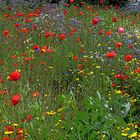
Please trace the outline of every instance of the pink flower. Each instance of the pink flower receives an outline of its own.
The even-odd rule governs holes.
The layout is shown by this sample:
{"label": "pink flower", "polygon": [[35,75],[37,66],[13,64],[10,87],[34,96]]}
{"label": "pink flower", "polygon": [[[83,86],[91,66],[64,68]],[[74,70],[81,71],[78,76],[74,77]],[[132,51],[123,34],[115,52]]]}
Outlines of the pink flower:
{"label": "pink flower", "polygon": [[103,4],[103,0],[101,0],[98,2],[102,5]]}
{"label": "pink flower", "polygon": [[124,28],[120,27],[118,27],[118,32],[119,34],[124,33]]}

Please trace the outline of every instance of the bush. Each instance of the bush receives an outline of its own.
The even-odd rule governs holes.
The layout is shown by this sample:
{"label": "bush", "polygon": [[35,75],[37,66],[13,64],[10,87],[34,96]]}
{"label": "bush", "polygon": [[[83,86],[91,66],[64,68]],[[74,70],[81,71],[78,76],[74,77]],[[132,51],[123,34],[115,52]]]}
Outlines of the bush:
{"label": "bush", "polygon": [[[84,2],[89,3],[96,4],[99,5],[97,4],[102,5],[107,5],[120,6],[124,6],[127,2],[128,4],[128,0],[75,0],[75,3],[79,3]],[[69,3],[70,3],[70,0],[66,1]]]}

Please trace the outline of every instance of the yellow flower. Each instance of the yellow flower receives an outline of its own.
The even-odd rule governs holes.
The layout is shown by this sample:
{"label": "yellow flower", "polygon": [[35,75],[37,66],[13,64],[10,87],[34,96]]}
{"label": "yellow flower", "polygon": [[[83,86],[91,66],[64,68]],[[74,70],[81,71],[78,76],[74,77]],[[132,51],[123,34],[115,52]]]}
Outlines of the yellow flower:
{"label": "yellow flower", "polygon": [[16,126],[15,127],[19,125],[15,123],[13,123],[12,126]]}
{"label": "yellow flower", "polygon": [[139,39],[140,39],[140,34],[136,37]]}
{"label": "yellow flower", "polygon": [[56,112],[50,111],[51,112],[46,112],[43,114],[47,115],[51,115],[52,116],[56,114]]}
{"label": "yellow flower", "polygon": [[77,73],[79,74],[85,74],[85,72],[86,71],[82,70]]}
{"label": "yellow flower", "polygon": [[58,113],[64,110],[66,108],[64,107],[60,108],[57,110]]}
{"label": "yellow flower", "polygon": [[114,92],[117,94],[121,94],[121,92],[122,91],[118,90]]}
{"label": "yellow flower", "polygon": [[101,45],[102,44],[98,44],[97,47],[100,47]]}
{"label": "yellow flower", "polygon": [[89,74],[89,75],[93,75],[94,73],[92,70]]}
{"label": "yellow flower", "polygon": [[97,69],[102,67],[97,65],[96,66]]}
{"label": "yellow flower", "polygon": [[134,132],[134,133],[128,136],[128,138],[132,138],[137,137],[138,133],[137,135],[137,132]]}
{"label": "yellow flower", "polygon": [[130,130],[129,126],[128,128],[127,126],[126,128],[121,131],[124,132],[125,132]]}
{"label": "yellow flower", "polygon": [[79,81],[79,78],[76,78],[76,81]]}
{"label": "yellow flower", "polygon": [[126,133],[121,133],[121,135],[126,137],[127,136],[129,135]]}
{"label": "yellow flower", "polygon": [[132,103],[134,103],[138,100],[136,99],[132,99],[131,97],[130,102]]}
{"label": "yellow flower", "polygon": [[5,135],[9,135],[13,133],[13,131],[5,131],[4,133]]}
{"label": "yellow flower", "polygon": [[103,134],[101,140],[105,140],[103,139],[107,136],[104,134]]}

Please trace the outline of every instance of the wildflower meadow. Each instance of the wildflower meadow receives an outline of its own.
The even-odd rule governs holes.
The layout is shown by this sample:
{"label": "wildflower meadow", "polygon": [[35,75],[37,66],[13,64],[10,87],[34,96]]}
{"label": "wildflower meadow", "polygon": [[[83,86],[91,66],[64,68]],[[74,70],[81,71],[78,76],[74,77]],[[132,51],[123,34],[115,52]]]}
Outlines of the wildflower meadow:
{"label": "wildflower meadow", "polygon": [[15,7],[10,5],[4,6],[0,13],[0,105],[0,140],[140,140],[140,47],[140,14],[133,14],[125,13],[117,6],[112,6],[92,5],[82,2],[78,5],[74,5],[72,1],[61,8],[57,7],[51,11],[39,6],[33,8],[21,7],[19,6]]}

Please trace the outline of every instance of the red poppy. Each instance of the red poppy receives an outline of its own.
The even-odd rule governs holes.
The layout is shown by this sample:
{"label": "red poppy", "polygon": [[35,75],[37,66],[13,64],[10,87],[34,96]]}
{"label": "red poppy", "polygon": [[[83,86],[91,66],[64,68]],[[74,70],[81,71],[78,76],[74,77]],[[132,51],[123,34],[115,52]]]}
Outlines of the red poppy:
{"label": "red poppy", "polygon": [[67,12],[69,11],[65,10],[63,11],[64,15],[67,15],[69,13]]}
{"label": "red poppy", "polygon": [[115,53],[114,51],[110,51],[112,52],[108,52],[104,55],[106,55],[106,57],[110,58],[114,58],[116,54]]}
{"label": "red poppy", "polygon": [[74,1],[75,0],[70,0],[70,3],[73,3]]}
{"label": "red poppy", "polygon": [[34,50],[40,49],[39,48],[39,46],[37,45],[35,45],[31,48]]}
{"label": "red poppy", "polygon": [[32,119],[31,115],[29,113],[26,118],[27,121],[31,121]]}
{"label": "red poppy", "polygon": [[8,30],[5,30],[1,33],[5,36],[8,35]]}
{"label": "red poppy", "polygon": [[120,48],[122,45],[122,43],[120,42],[115,42],[115,46],[116,48]]}
{"label": "red poppy", "polygon": [[64,5],[67,7],[69,7],[69,4],[67,3]]}
{"label": "red poppy", "polygon": [[58,36],[60,40],[64,40],[66,37],[67,36],[63,33],[61,34],[58,35]]}
{"label": "red poppy", "polygon": [[14,131],[14,130],[13,126],[6,126],[5,129],[5,131]]}
{"label": "red poppy", "polygon": [[71,32],[75,32],[76,30],[76,28],[74,27],[72,27]]}
{"label": "red poppy", "polygon": [[22,56],[26,56],[26,53],[22,53]]}
{"label": "red poppy", "polygon": [[25,61],[30,61],[32,59],[29,57],[25,57]]}
{"label": "red poppy", "polygon": [[46,31],[45,33],[45,37],[48,38],[51,36],[50,32]]}
{"label": "red poppy", "polygon": [[0,76],[0,83],[3,83],[3,80]]}
{"label": "red poppy", "polygon": [[100,0],[99,3],[100,4],[102,5],[103,4],[103,0]]}
{"label": "red poppy", "polygon": [[92,25],[96,25],[99,21],[99,19],[97,18],[93,18],[92,21]]}
{"label": "red poppy", "polygon": [[83,5],[84,3],[85,2],[80,2],[80,5]]}
{"label": "red poppy", "polygon": [[116,17],[112,17],[112,22],[117,22],[118,20]]}
{"label": "red poppy", "polygon": [[16,105],[20,102],[21,98],[19,94],[14,94],[16,95],[13,95],[11,102],[14,107]]}
{"label": "red poppy", "polygon": [[91,10],[91,6],[90,8],[89,4],[86,8],[89,10]]}
{"label": "red poppy", "polygon": [[83,12],[79,12],[79,16],[83,15]]}
{"label": "red poppy", "polygon": [[114,75],[114,79],[115,78],[117,79],[121,77],[121,74],[117,73],[119,74]]}
{"label": "red poppy", "polygon": [[48,53],[52,53],[53,51],[53,50],[49,48],[45,51]]}
{"label": "red poppy", "polygon": [[117,85],[114,83],[112,83],[112,87],[115,87]]}
{"label": "red poppy", "polygon": [[130,61],[132,60],[132,55],[128,54],[124,56],[125,61],[129,62]]}
{"label": "red poppy", "polygon": [[73,60],[77,61],[78,60],[78,56],[76,54],[73,58]]}
{"label": "red poppy", "polygon": [[5,137],[1,140],[10,140],[9,137]]}
{"label": "red poppy", "polygon": [[69,35],[72,36],[73,34],[72,30],[71,32],[70,30]]}
{"label": "red poppy", "polygon": [[98,31],[98,35],[101,36],[103,34],[104,30],[102,29]]}
{"label": "red poppy", "polygon": [[35,96],[39,96],[39,92],[35,91],[32,96],[37,97]]}
{"label": "red poppy", "polygon": [[51,37],[54,37],[55,35],[54,31],[53,33],[52,31],[50,34]]}
{"label": "red poppy", "polygon": [[121,79],[124,80],[126,79],[126,75],[121,75]]}
{"label": "red poppy", "polygon": [[13,72],[9,74],[8,79],[12,81],[16,81],[20,79],[21,76],[19,72],[17,71],[13,71]]}

